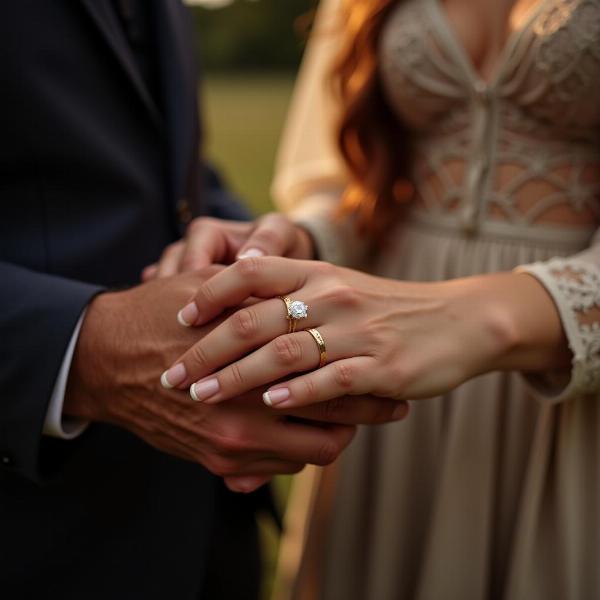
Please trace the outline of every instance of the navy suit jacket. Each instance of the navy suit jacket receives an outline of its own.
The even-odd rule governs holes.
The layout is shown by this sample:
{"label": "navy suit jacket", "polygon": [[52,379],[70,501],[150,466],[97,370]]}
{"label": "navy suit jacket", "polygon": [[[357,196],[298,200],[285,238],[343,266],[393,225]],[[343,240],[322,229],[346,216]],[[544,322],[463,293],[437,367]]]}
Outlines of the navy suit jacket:
{"label": "navy suit jacket", "polygon": [[0,15],[0,598],[99,598],[188,599],[206,597],[207,564],[215,537],[222,536],[217,523],[240,521],[237,536],[254,535],[244,503],[225,497],[221,483],[201,467],[160,453],[124,430],[96,424],[72,443],[41,436],[48,403],[71,333],[85,305],[102,289],[136,284],[142,268],[157,259],[165,246],[180,236],[189,213],[241,218],[247,214],[220,186],[215,174],[198,161],[199,133],[195,77],[187,13],[178,0],[151,0],[158,26],[152,41],[157,51],[159,99],[150,94],[109,0],[20,0],[2,5]]}

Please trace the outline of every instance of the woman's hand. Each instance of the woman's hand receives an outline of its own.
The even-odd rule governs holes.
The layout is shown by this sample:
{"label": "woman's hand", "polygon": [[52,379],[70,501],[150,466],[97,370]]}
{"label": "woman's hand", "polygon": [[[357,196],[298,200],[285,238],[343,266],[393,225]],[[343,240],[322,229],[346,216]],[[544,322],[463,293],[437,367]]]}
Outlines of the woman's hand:
{"label": "woman's hand", "polygon": [[146,281],[156,278],[168,277],[181,272],[196,271],[215,263],[230,264],[241,258],[272,255],[292,258],[311,259],[314,255],[312,239],[306,231],[281,214],[271,213],[252,222],[241,222],[221,220],[207,217],[194,219],[189,225],[184,238],[168,246],[164,251],[159,261],[145,268],[142,273],[142,280]]}
{"label": "woman's hand", "polygon": [[[467,379],[487,371],[512,368],[539,369],[565,361],[564,340],[554,305],[540,284],[528,275],[508,273],[433,283],[407,283],[380,278],[318,262],[294,261],[278,258],[249,258],[224,270],[203,284],[191,303],[180,312],[178,320],[196,326],[208,322],[226,308],[237,306],[251,295],[266,300],[237,311],[181,357],[163,377],[166,382],[179,388],[190,387],[194,399],[211,403],[232,398],[245,391],[300,373],[288,381],[272,386],[264,396],[265,403],[279,408],[304,405],[348,395],[372,395],[397,399],[414,399],[434,396],[449,391]],[[308,317],[298,321],[298,333],[289,333],[282,294],[308,304]],[[328,364],[318,369],[320,354],[314,339],[304,328],[318,328],[326,344]]]}

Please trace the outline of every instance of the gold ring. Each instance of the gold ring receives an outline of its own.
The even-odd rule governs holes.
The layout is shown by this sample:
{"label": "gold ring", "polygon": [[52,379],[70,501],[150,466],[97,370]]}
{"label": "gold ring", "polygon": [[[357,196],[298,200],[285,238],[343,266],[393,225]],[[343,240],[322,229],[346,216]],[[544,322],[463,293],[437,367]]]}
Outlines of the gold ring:
{"label": "gold ring", "polygon": [[314,328],[305,329],[313,338],[316,342],[319,350],[320,356],[319,369],[327,364],[327,360],[326,347],[324,339],[320,332]]}
{"label": "gold ring", "polygon": [[279,298],[283,301],[286,307],[286,317],[288,321],[288,334],[296,332],[297,321],[308,317],[308,305],[301,301],[297,300],[293,300],[287,296],[280,296]]}

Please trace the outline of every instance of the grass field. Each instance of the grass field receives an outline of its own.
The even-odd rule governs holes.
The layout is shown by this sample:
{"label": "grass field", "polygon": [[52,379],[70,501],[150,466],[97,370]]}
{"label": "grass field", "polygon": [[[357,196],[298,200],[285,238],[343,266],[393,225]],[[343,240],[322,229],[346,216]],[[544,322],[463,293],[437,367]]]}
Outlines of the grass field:
{"label": "grass field", "polygon": [[278,140],[292,90],[293,75],[272,74],[247,76],[213,76],[206,79],[203,93],[205,118],[207,133],[208,154],[221,170],[229,184],[248,204],[256,215],[265,212],[271,208],[269,189]]}
{"label": "grass field", "polygon": [[[212,76],[205,79],[203,94],[205,125],[207,132],[207,152],[209,157],[218,166],[229,185],[244,199],[255,214],[262,214],[272,208],[269,192],[278,140],[293,87],[293,75],[272,74],[249,76]],[[261,529],[265,565],[263,598],[267,600],[270,596],[278,543],[277,533],[272,523],[266,519],[261,521]],[[290,482],[290,477],[278,477],[274,483],[280,505],[285,502]]]}

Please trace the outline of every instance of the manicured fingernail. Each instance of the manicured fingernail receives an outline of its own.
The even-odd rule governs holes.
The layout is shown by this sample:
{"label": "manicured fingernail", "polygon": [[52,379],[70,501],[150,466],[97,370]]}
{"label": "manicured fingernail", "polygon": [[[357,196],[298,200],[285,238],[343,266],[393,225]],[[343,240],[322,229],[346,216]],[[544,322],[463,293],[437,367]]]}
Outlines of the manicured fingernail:
{"label": "manicured fingernail", "polygon": [[200,402],[209,398],[218,392],[220,388],[218,380],[215,378],[214,378],[203,381],[197,382],[190,387],[190,395],[196,402]]}
{"label": "manicured fingernail", "polygon": [[199,315],[199,311],[195,302],[191,302],[182,309],[181,309],[177,315],[177,319],[180,324],[186,327],[192,326],[196,321]]}
{"label": "manicured fingernail", "polygon": [[272,407],[276,406],[286,400],[290,397],[290,392],[288,388],[279,388],[277,389],[269,390],[263,394],[263,401],[267,406]]}
{"label": "manicured fingernail", "polygon": [[262,250],[255,248],[251,248],[247,250],[244,253],[237,256],[238,260],[240,259],[244,259],[252,257],[261,257],[265,255],[265,254]]}
{"label": "manicured fingernail", "polygon": [[404,419],[407,415],[409,410],[409,406],[405,403],[400,403],[394,410],[391,417],[393,421],[398,421]]}
{"label": "manicured fingernail", "polygon": [[183,382],[186,378],[187,374],[186,369],[183,363],[178,363],[166,371],[161,375],[161,382],[162,386],[166,389],[170,389],[178,385]]}

